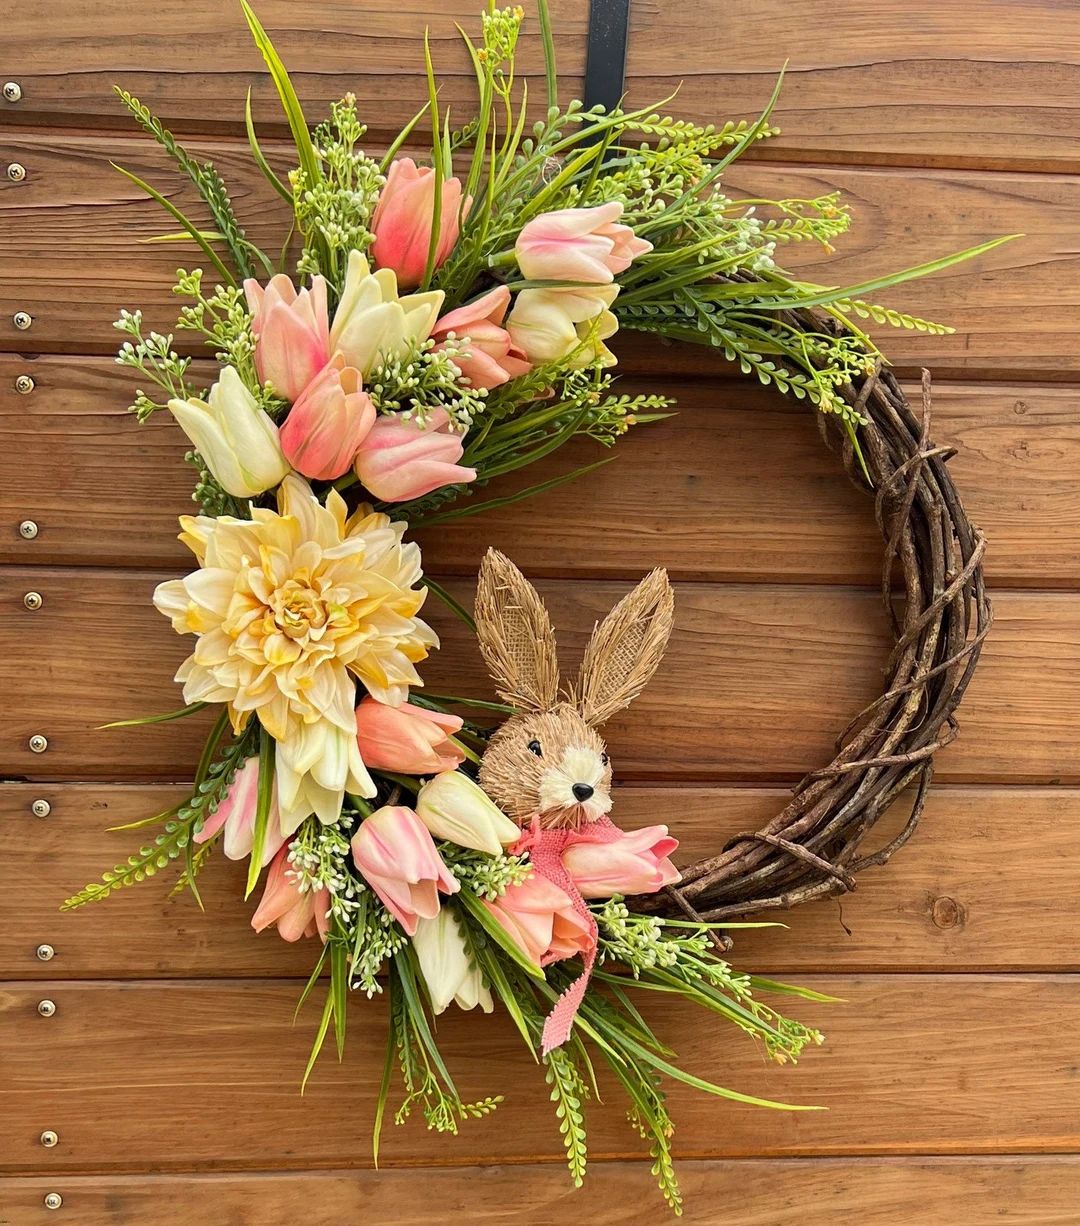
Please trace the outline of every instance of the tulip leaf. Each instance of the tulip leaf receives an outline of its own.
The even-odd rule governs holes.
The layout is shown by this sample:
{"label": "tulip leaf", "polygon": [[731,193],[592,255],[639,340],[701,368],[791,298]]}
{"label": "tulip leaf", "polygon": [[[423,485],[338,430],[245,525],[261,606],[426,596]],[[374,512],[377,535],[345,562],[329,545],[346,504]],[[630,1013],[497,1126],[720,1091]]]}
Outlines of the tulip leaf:
{"label": "tulip leaf", "polygon": [[245,895],[245,899],[251,895],[262,871],[262,863],[266,842],[268,822],[274,787],[275,742],[265,729],[260,729],[260,739],[256,810],[253,829],[253,837]]}
{"label": "tulip leaf", "polygon": [[338,934],[336,930],[330,937],[331,992],[334,1003],[334,1020],[335,1036],[339,1061],[343,1059],[346,1033],[347,1000],[348,994],[348,967],[347,950],[344,937]]}
{"label": "tulip leaf", "polygon": [[96,730],[101,730],[142,726],[170,722],[198,712],[209,704],[200,701],[190,704],[183,708],[166,713],[152,716],[138,717],[115,721],[98,726]]}
{"label": "tulip leaf", "polygon": [[235,286],[235,277],[213,249],[212,245],[204,238],[202,231],[189,220],[184,213],[162,194],[133,172],[113,162],[109,162],[113,167],[142,190],[164,208],[188,233],[204,252],[221,276],[226,285]]}
{"label": "tulip leaf", "polygon": [[549,110],[558,107],[558,85],[556,53],[550,13],[547,0],[538,0],[537,6],[544,53],[547,106]]}
{"label": "tulip leaf", "polygon": [[280,99],[296,148],[300,167],[304,173],[309,188],[313,188],[322,178],[321,167],[300,102],[287,71],[270,38],[247,0],[241,0],[241,6],[255,42],[269,70]]}
{"label": "tulip leaf", "polygon": [[328,990],[325,1001],[320,1021],[301,1083],[301,1095],[305,1092],[308,1080],[324,1044],[334,1010],[334,999],[332,991]]}
{"label": "tulip leaf", "polygon": [[294,201],[293,194],[290,188],[285,185],[270,166],[262,151],[258,141],[254,126],[251,108],[251,87],[247,92],[245,106],[245,125],[249,143],[256,164],[268,182],[281,197],[292,205]]}

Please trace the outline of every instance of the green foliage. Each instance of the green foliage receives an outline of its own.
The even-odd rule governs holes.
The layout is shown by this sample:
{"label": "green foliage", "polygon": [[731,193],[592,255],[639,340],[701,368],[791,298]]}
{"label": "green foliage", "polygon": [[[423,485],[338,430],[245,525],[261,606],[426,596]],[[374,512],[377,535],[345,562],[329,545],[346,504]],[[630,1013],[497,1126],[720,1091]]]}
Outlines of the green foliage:
{"label": "green foliage", "polygon": [[[159,816],[164,823],[162,832],[109,872],[104,872],[100,883],[90,883],[63,903],[61,910],[71,910],[89,902],[103,900],[116,890],[129,886],[153,876],[190,848],[192,838],[227,793],[236,771],[244,759],[249,736],[243,735],[232,741],[209,767],[203,779],[199,780],[189,800]],[[189,860],[185,870],[185,883],[193,882],[196,868]]]}
{"label": "green foliage", "polygon": [[575,1187],[582,1187],[587,1165],[587,1135],[582,1104],[588,1096],[588,1087],[575,1061],[573,1047],[564,1046],[553,1050],[544,1057],[545,1079],[551,1090],[550,1097],[556,1108],[555,1112],[559,1130],[565,1149],[568,1169]]}
{"label": "green foliage", "polygon": [[191,358],[180,358],[173,349],[173,337],[152,331],[145,338],[142,332],[143,312],[121,309],[119,317],[112,326],[129,338],[122,343],[115,360],[118,365],[128,367],[144,377],[165,393],[165,401],[154,400],[141,388],[137,389],[130,409],[142,423],[156,411],[167,407],[167,400],[173,398],[185,399],[195,391],[185,378]]}

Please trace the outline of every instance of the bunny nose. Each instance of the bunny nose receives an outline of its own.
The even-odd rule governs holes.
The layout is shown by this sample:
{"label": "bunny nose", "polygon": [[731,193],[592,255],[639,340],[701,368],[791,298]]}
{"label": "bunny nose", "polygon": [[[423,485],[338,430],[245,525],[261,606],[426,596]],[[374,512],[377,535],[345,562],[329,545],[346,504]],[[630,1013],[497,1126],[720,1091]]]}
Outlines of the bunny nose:
{"label": "bunny nose", "polygon": [[583,783],[575,783],[572,787],[573,796],[580,802],[584,802],[593,796],[594,792],[594,788],[590,785]]}

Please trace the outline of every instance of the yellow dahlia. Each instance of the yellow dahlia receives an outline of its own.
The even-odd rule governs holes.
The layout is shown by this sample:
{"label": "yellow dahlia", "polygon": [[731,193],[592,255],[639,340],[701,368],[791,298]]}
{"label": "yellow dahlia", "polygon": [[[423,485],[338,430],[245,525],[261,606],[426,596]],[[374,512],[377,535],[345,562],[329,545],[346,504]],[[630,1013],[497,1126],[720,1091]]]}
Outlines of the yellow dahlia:
{"label": "yellow dahlia", "polygon": [[199,635],[197,646],[176,674],[187,702],[227,702],[234,730],[241,731],[253,711],[278,745],[276,757],[277,797],[283,833],[289,834],[313,811],[326,822],[337,818],[345,790],[369,797],[376,792],[356,744],[355,676],[378,701],[398,706],[421,681],[415,667],[439,641],[433,631],[416,615],[425,600],[419,546],[401,541],[405,526],[363,507],[349,518],[344,500],[333,490],[322,507],[305,481],[291,474],[280,486],[277,511],[254,507],[251,519],[182,516],[180,538],[193,551],[201,567],[184,579],[165,582],[155,590],[154,603],[179,632]]}

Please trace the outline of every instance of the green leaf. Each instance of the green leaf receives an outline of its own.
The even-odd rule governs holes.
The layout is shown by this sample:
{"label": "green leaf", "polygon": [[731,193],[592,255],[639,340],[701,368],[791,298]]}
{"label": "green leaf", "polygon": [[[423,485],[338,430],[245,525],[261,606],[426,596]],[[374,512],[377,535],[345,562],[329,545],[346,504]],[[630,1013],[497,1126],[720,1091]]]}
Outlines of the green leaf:
{"label": "green leaf", "polygon": [[265,847],[269,814],[273,795],[275,768],[275,742],[265,729],[260,729],[259,768],[256,811],[253,832],[253,839],[245,896],[245,900],[252,893],[262,872],[262,861]]}
{"label": "green leaf", "polygon": [[530,960],[498,921],[490,913],[479,898],[470,891],[464,890],[457,895],[458,901],[476,922],[516,965],[534,979],[546,983],[544,972],[539,966]]}
{"label": "green leaf", "polygon": [[613,461],[617,457],[611,456],[510,495],[477,503],[469,503],[449,511],[426,517],[413,526],[427,526],[469,516],[504,507],[545,492],[583,476]]}
{"label": "green leaf", "polygon": [[142,726],[157,724],[168,722],[196,713],[204,708],[209,704],[200,701],[191,704],[181,709],[158,715],[121,720],[99,725],[96,730],[100,730]]}
{"label": "green leaf", "polygon": [[256,136],[251,109],[251,87],[247,92],[245,106],[245,125],[250,148],[256,164],[268,182],[281,197],[292,205],[293,201],[293,194],[290,188],[285,185],[270,166],[262,151]]}
{"label": "green leaf", "polygon": [[321,1018],[301,1083],[301,1095],[305,1092],[306,1086],[325,1041],[334,1011],[334,997],[332,991],[328,990]]}
{"label": "green leaf", "polygon": [[558,86],[556,54],[550,13],[547,0],[537,0],[538,15],[544,51],[545,73],[547,104],[549,110],[558,107]]}
{"label": "green leaf", "polygon": [[201,230],[192,223],[181,210],[148,183],[132,172],[113,162],[109,162],[113,167],[163,207],[189,234],[200,247],[217,270],[226,285],[235,286],[236,279],[214,250],[212,246],[203,236]]}
{"label": "green leaf", "polygon": [[424,584],[475,634],[476,628],[475,621],[471,614],[440,584],[428,575],[424,575]]}

